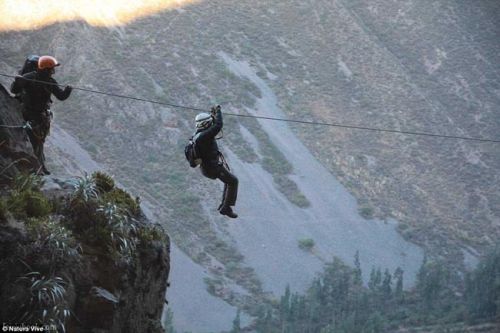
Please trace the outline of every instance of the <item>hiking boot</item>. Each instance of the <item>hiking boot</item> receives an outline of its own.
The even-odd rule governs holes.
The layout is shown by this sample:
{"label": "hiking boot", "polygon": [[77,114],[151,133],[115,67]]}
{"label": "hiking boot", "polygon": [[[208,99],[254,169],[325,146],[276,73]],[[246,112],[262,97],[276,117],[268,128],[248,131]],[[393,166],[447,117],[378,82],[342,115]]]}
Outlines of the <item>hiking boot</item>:
{"label": "hiking boot", "polygon": [[231,218],[236,218],[239,216],[234,212],[230,206],[223,206],[220,210],[220,214],[225,215]]}
{"label": "hiking boot", "polygon": [[44,166],[43,166],[41,170],[42,174],[46,175],[50,175],[51,174],[49,170]]}

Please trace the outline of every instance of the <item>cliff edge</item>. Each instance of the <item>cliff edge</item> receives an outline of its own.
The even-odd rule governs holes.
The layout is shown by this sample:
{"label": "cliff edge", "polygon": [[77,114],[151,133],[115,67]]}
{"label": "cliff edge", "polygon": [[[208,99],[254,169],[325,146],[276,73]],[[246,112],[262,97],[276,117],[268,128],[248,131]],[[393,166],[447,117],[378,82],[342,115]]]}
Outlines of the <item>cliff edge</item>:
{"label": "cliff edge", "polygon": [[[170,265],[170,246],[169,237],[161,227],[148,221],[141,210],[139,200],[116,186],[112,178],[101,172],[70,179],[39,177],[29,172],[38,169],[38,164],[22,128],[0,128],[0,321],[6,325],[48,325],[54,331],[81,332],[163,332],[160,322],[164,304]],[[19,104],[4,88],[0,86],[0,125],[23,125]]]}

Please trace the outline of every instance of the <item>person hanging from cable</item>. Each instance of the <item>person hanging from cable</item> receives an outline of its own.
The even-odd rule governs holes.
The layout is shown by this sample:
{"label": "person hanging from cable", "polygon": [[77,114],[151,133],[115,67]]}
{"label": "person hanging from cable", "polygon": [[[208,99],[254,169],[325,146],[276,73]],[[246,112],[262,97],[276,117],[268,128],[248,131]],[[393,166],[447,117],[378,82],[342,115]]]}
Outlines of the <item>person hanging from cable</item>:
{"label": "person hanging from cable", "polygon": [[44,145],[45,139],[49,134],[52,117],[52,113],[50,107],[52,103],[51,96],[53,95],[60,100],[65,100],[70,96],[72,89],[71,85],[66,86],[64,90],[60,88],[56,80],[52,76],[55,72],[55,68],[61,64],[54,57],[50,56],[42,56],[38,58],[36,70],[26,73],[21,76],[17,76],[11,87],[11,92],[19,96],[23,107],[23,117],[25,121],[29,122],[27,133],[35,154],[41,166],[41,172],[46,175],[50,174],[45,164]]}
{"label": "person hanging from cable", "polygon": [[238,178],[231,173],[224,157],[218,148],[216,137],[223,127],[223,121],[221,108],[220,105],[211,109],[211,114],[207,113],[201,113],[197,115],[195,119],[196,127],[196,131],[192,141],[196,148],[196,154],[201,161],[201,171],[204,176],[213,179],[220,179],[224,184],[224,189],[221,203],[218,208],[220,214],[225,215],[231,218],[236,218],[239,216],[231,209],[236,203],[238,188]]}

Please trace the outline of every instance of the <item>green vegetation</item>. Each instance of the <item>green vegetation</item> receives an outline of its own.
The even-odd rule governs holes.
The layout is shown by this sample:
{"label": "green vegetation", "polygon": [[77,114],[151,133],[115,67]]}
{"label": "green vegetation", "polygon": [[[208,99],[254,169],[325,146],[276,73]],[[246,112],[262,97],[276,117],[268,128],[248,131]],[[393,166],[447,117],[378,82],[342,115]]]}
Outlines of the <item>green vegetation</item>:
{"label": "green vegetation", "polygon": [[167,241],[166,233],[162,230],[161,230],[159,226],[151,225],[153,226],[143,226],[137,230],[136,234],[138,239],[140,243],[147,243],[145,244],[155,241],[159,241],[163,242]]}
{"label": "green vegetation", "polygon": [[99,172],[94,172],[92,175],[92,179],[94,180],[96,187],[97,191],[99,191],[99,193],[105,193],[109,192],[114,189],[115,185],[115,183],[112,177],[102,172],[97,171]]}
{"label": "green vegetation", "polygon": [[[6,286],[4,295],[12,305],[12,311],[6,310],[14,321],[30,324],[54,325],[54,331],[64,331],[66,322],[70,315],[68,303],[74,292],[74,285],[66,281],[72,279],[73,274],[82,268],[83,258],[97,250],[99,259],[106,263],[115,263],[118,269],[124,263],[133,264],[137,262],[138,246],[145,247],[152,241],[169,241],[167,237],[158,226],[149,225],[136,220],[140,213],[139,203],[126,192],[116,187],[112,178],[102,173],[96,173],[91,176],[86,175],[73,181],[74,191],[69,195],[54,197],[49,201],[40,190],[43,183],[40,177],[29,175],[16,176],[11,188],[5,190],[5,197],[0,197],[0,217],[3,219],[10,214],[17,225],[15,229],[19,238],[7,237],[12,243],[6,250],[9,255],[0,261],[0,273],[2,285]],[[55,212],[52,207],[57,201]]]}
{"label": "green vegetation", "polygon": [[292,165],[290,163],[283,154],[271,141],[267,133],[259,126],[257,121],[253,119],[247,119],[245,125],[248,129],[257,139],[259,143],[259,150],[262,156],[261,162],[263,169],[271,174],[278,190],[292,203],[301,208],[306,208],[310,206],[310,203],[304,195],[303,195],[295,182],[288,177],[293,171]]}
{"label": "green vegetation", "polygon": [[48,325],[53,325],[59,331],[65,331],[65,321],[70,315],[70,311],[66,299],[66,283],[62,278],[57,276],[49,277],[44,276],[37,272],[30,272],[17,279],[17,283],[23,286],[30,292],[21,294],[23,298],[22,303],[23,316],[21,318],[21,322]]}
{"label": "green vegetation", "polygon": [[15,218],[43,217],[49,215],[52,210],[52,206],[48,199],[40,192],[43,182],[41,177],[33,175],[24,175],[22,174],[15,177],[12,183],[12,190],[9,197],[7,199],[5,208],[13,214]]}
{"label": "green vegetation", "polygon": [[315,244],[314,240],[309,238],[304,238],[306,239],[301,239],[298,241],[298,245],[300,249],[307,251],[311,251]]}
{"label": "green vegetation", "polygon": [[262,307],[255,323],[257,333],[301,333],[305,332],[318,333],[341,333],[387,332],[403,327],[412,327],[453,324],[462,322],[472,324],[483,321],[496,321],[500,315],[500,246],[497,246],[479,265],[477,269],[467,276],[463,293],[453,281],[456,277],[442,262],[426,260],[419,271],[415,287],[409,291],[403,290],[403,271],[399,268],[391,274],[388,270],[372,269],[367,287],[362,284],[359,254],[355,259],[355,269],[351,268],[336,259],[326,265],[323,273],[311,285],[305,294],[291,293],[288,286],[277,307]]}
{"label": "green vegetation", "polygon": [[30,218],[25,221],[26,227],[31,237],[41,246],[46,246],[51,254],[52,260],[66,259],[79,259],[81,250],[80,245],[73,236],[72,232],[59,222],[50,217],[45,217],[43,218]]}
{"label": "green vegetation", "polygon": [[494,250],[487,255],[485,259],[480,262],[476,270],[467,276],[465,296],[467,311],[470,322],[475,322],[481,320],[488,320],[492,318],[500,318],[500,244]]}
{"label": "green vegetation", "polygon": [[17,192],[21,192],[32,191],[36,192],[40,191],[40,190],[44,183],[43,178],[34,174],[19,174],[14,177],[11,185],[12,189]]}
{"label": "green vegetation", "polygon": [[140,204],[138,199],[133,199],[127,192],[119,188],[115,188],[110,191],[102,194],[101,199],[102,202],[111,203],[118,206],[131,216],[136,216],[140,211]]}
{"label": "green vegetation", "polygon": [[137,228],[134,222],[129,220],[128,215],[124,212],[123,208],[109,202],[97,209],[98,218],[96,220],[96,224],[95,229],[100,231],[95,236],[97,242],[108,245],[111,254],[120,256],[128,262],[133,257],[137,242],[135,235],[137,234]]}
{"label": "green vegetation", "polygon": [[359,209],[359,213],[363,218],[368,219],[373,219],[374,215],[374,210],[372,207],[366,206],[361,206]]}
{"label": "green vegetation", "polygon": [[16,218],[39,217],[43,217],[48,215],[52,211],[52,207],[48,199],[40,192],[34,192],[30,190],[28,190],[21,192],[15,192],[9,197],[7,201],[7,205],[9,210]]}
{"label": "green vegetation", "polygon": [[87,203],[93,199],[97,198],[98,194],[97,192],[96,185],[92,177],[85,174],[84,176],[76,179],[73,183],[74,191],[72,197],[73,203]]}
{"label": "green vegetation", "polygon": [[278,190],[283,193],[284,193],[288,200],[292,203],[301,208],[306,208],[310,206],[310,203],[305,196],[301,192],[296,183],[287,176],[281,175],[277,175],[272,177],[277,186]]}
{"label": "green vegetation", "polygon": [[232,328],[230,332],[231,333],[240,333],[242,332],[241,325],[241,321],[240,316],[241,312],[238,308],[237,313],[235,319],[234,319],[232,324]]}
{"label": "green vegetation", "polygon": [[231,128],[231,131],[226,131],[224,134],[225,139],[224,144],[229,146],[232,151],[237,155],[239,159],[248,163],[253,163],[258,161],[258,156],[254,150],[250,145],[243,137],[242,133],[239,129],[239,125],[236,119],[231,117],[229,117],[224,119],[224,126],[227,128]]}

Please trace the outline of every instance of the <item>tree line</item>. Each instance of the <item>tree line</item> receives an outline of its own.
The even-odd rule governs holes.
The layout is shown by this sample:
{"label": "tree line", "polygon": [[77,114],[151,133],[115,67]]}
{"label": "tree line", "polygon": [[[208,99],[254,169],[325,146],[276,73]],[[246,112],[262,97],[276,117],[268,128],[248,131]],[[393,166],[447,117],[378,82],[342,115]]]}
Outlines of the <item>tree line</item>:
{"label": "tree line", "polygon": [[[425,259],[418,273],[415,286],[408,290],[404,290],[404,271],[398,267],[393,273],[388,270],[372,269],[367,285],[363,284],[359,253],[355,256],[354,267],[349,267],[337,258],[326,264],[324,270],[312,283],[304,294],[294,293],[287,287],[284,294],[273,306],[261,307],[258,317],[252,326],[252,330],[262,333],[368,333],[386,332],[403,327],[415,327],[431,325],[444,325],[454,323],[474,324],[479,322],[500,321],[500,244],[484,257],[473,271],[468,273],[458,283],[456,272],[452,272],[448,266],[438,260]],[[239,312],[233,323],[232,333],[241,332]]]}

